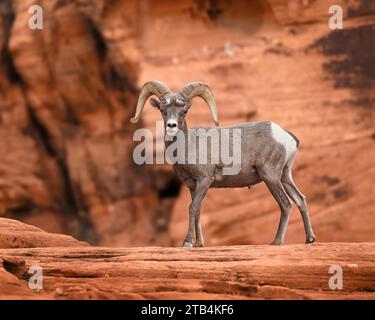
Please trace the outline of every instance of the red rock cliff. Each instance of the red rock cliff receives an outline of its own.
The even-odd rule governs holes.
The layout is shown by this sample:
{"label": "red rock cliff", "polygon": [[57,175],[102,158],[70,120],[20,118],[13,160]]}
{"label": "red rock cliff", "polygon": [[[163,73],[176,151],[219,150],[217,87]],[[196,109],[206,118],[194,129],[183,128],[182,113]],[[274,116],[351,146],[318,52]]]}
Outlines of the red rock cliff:
{"label": "red rock cliff", "polygon": [[[208,83],[215,92],[222,126],[241,121],[273,120],[297,135],[302,142],[295,165],[295,180],[308,199],[312,219],[319,241],[374,241],[374,180],[375,176],[374,103],[374,60],[375,8],[371,1],[335,1],[344,7],[344,31],[331,31],[327,26],[329,0],[193,1],[95,1],[91,0],[61,1],[39,1],[44,9],[44,30],[30,30],[27,24],[29,7],[34,1],[1,1],[0,31],[0,215],[24,221],[51,231],[68,233],[91,243],[113,245],[179,244],[185,231],[187,219],[188,193],[184,188],[178,197],[179,185],[168,167],[138,167],[131,161],[132,135],[137,127],[129,124],[140,84],[149,79],[161,79],[177,90],[185,82],[199,79]],[[262,244],[270,242],[276,230],[279,212],[276,204],[263,185],[250,189],[210,190],[202,208],[202,218],[208,244]],[[211,123],[206,105],[197,101],[188,116],[189,125]],[[300,215],[294,211],[287,234],[287,242],[298,243],[304,240]],[[155,110],[146,105],[143,119],[147,127],[154,128],[154,121],[160,117]]]}

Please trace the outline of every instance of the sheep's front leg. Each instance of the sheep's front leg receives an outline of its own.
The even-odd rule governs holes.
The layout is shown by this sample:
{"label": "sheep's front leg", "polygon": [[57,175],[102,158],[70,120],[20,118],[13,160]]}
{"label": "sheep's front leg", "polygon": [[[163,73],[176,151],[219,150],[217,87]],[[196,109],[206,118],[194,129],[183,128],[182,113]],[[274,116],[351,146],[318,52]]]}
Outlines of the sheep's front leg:
{"label": "sheep's front leg", "polygon": [[201,241],[200,246],[202,246],[203,237],[201,229],[199,220],[200,210],[201,204],[213,180],[212,178],[206,178],[199,181],[197,181],[195,191],[191,193],[192,197],[192,201],[189,207],[189,224],[188,231],[182,246],[185,247],[193,247],[193,242],[194,230],[198,225],[197,232],[197,242]]}
{"label": "sheep's front leg", "polygon": [[[198,210],[198,211],[195,218],[195,233],[196,237],[194,245],[196,247],[203,247],[204,245],[204,240],[202,228],[200,221],[200,210]],[[190,188],[190,192],[192,200],[194,199],[195,187],[194,188]]]}

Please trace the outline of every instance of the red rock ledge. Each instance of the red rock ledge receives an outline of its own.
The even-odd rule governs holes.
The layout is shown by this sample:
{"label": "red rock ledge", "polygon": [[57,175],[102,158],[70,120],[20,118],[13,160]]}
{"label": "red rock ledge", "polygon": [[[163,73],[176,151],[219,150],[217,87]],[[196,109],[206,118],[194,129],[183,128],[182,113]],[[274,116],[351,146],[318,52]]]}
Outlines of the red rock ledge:
{"label": "red rock ledge", "polygon": [[[45,233],[39,229],[13,220],[0,218],[0,298],[5,299],[285,299],[375,299],[375,243],[319,243],[311,245],[287,245],[280,247],[266,245],[228,246],[187,249],[152,247],[122,248],[92,247],[68,236]],[[43,289],[38,291],[28,288],[29,266],[40,265],[43,271]],[[329,268],[333,265],[340,265],[343,271],[343,290],[330,290],[328,283],[330,277]]]}

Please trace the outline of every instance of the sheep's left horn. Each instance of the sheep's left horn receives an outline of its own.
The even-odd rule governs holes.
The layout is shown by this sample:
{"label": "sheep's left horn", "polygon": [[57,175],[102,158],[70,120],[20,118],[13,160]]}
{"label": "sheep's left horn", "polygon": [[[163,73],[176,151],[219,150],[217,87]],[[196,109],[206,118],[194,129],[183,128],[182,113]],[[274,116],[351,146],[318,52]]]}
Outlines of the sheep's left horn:
{"label": "sheep's left horn", "polygon": [[180,91],[180,92],[184,98],[191,99],[197,96],[201,97],[208,105],[210,109],[212,117],[216,126],[219,126],[218,119],[217,110],[215,100],[211,90],[208,85],[205,84],[201,82],[193,82],[186,84]]}
{"label": "sheep's left horn", "polygon": [[150,96],[155,95],[160,99],[166,94],[171,92],[167,85],[160,81],[152,80],[154,81],[149,81],[145,83],[140,93],[137,104],[136,109],[135,116],[129,121],[132,123],[137,123],[139,120],[144,106],[146,102]]}

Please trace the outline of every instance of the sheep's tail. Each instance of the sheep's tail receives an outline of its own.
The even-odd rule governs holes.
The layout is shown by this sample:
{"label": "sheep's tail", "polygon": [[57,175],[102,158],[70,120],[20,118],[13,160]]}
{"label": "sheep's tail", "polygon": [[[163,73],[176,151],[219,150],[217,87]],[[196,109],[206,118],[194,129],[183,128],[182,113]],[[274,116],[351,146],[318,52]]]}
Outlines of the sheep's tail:
{"label": "sheep's tail", "polygon": [[298,148],[300,142],[298,138],[292,133],[286,130],[291,137],[296,141],[297,147]]}

